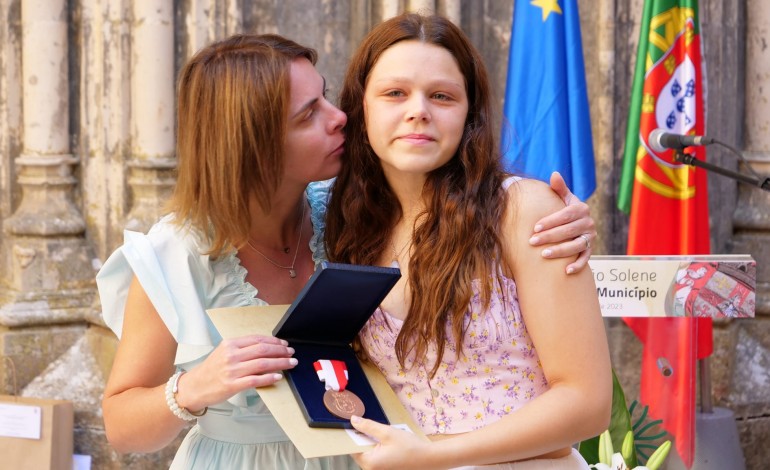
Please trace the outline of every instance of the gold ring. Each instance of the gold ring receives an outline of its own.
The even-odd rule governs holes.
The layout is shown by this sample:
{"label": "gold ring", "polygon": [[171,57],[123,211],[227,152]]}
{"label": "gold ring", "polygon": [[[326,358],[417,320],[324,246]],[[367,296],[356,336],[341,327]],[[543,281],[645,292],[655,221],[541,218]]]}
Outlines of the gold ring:
{"label": "gold ring", "polygon": [[579,237],[583,239],[585,242],[586,246],[586,250],[591,248],[590,240],[587,234],[580,234]]}

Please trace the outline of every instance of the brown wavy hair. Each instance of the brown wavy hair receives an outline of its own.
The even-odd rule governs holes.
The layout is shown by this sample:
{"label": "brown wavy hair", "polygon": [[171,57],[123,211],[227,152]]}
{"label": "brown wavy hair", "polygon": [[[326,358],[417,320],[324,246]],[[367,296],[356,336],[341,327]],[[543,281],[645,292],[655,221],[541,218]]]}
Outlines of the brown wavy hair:
{"label": "brown wavy hair", "polygon": [[459,28],[443,17],[403,14],[379,24],[370,32],[351,59],[340,95],[340,107],[348,116],[343,164],[330,200],[325,236],[328,256],[332,261],[371,265],[376,263],[388,248],[393,226],[402,216],[402,208],[386,180],[377,156],[368,144],[363,105],[365,88],[369,74],[383,52],[400,41],[415,40],[443,47],[453,55],[465,80],[469,108],[459,148],[449,162],[428,174],[423,190],[426,210],[420,214],[413,230],[413,254],[409,263],[410,277],[408,281],[412,296],[409,312],[396,341],[396,354],[402,366],[411,354],[417,363],[425,354],[430,343],[435,343],[440,356],[432,368],[432,376],[438,370],[447,338],[447,322],[451,323],[452,334],[459,345],[465,333],[465,315],[473,294],[472,279],[491,279],[482,283],[482,303],[488,307],[493,285],[499,281],[500,269],[508,268],[501,256],[501,242],[498,236],[499,225],[506,206],[506,196],[502,186],[505,175],[501,169],[491,111],[489,82],[482,58]]}
{"label": "brown wavy hair", "polygon": [[247,239],[250,226],[249,199],[254,194],[262,209],[269,210],[283,171],[283,146],[286,133],[290,88],[290,63],[297,58],[305,58],[315,65],[317,56],[315,51],[277,35],[244,35],[240,34],[214,43],[200,50],[183,66],[178,81],[177,120],[178,129],[177,138],[178,175],[175,190],[167,208],[176,214],[175,221],[181,225],[190,224],[208,237],[210,244],[209,254],[217,255],[230,246],[241,247]]}

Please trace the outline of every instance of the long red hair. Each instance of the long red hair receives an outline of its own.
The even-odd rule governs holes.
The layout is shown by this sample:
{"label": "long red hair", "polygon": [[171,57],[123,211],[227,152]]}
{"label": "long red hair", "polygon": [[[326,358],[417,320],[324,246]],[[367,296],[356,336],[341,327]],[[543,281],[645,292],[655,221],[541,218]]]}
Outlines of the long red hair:
{"label": "long red hair", "polygon": [[447,337],[447,322],[451,323],[451,332],[459,345],[465,332],[465,315],[473,294],[472,283],[473,279],[490,280],[482,283],[482,303],[488,305],[494,283],[499,281],[500,269],[507,267],[502,259],[499,225],[505,211],[506,197],[502,185],[505,175],[501,169],[491,111],[490,90],[486,69],[480,56],[460,29],[444,17],[403,14],[379,24],[367,36],[351,59],[340,95],[340,107],[348,116],[345,156],[329,204],[325,238],[330,261],[370,265],[377,263],[388,248],[393,226],[402,217],[402,208],[387,182],[377,156],[368,144],[363,105],[365,87],[370,72],[383,52],[400,41],[415,40],[445,48],[453,55],[465,80],[469,109],[460,145],[450,161],[429,174],[423,189],[426,211],[419,215],[413,231],[413,252],[409,265],[409,287],[413,293],[408,315],[396,341],[396,355],[403,367],[406,357],[422,358],[431,342],[437,345],[439,356],[432,368],[432,376],[438,370]]}

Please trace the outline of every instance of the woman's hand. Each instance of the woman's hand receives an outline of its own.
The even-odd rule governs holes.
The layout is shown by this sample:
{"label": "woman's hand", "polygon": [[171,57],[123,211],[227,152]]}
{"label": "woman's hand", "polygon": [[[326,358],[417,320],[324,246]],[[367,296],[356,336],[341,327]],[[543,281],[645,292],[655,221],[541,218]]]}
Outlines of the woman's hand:
{"label": "woman's hand", "polygon": [[431,466],[429,450],[431,443],[421,439],[411,433],[378,423],[368,419],[352,416],[351,423],[355,429],[373,438],[378,444],[372,449],[363,453],[351,455],[357,464],[365,470],[394,469],[406,470],[411,469],[425,470],[444,467]]}
{"label": "woman's hand", "polygon": [[589,206],[573,195],[558,172],[551,174],[550,187],[559,195],[566,205],[563,209],[541,219],[535,224],[533,236],[529,240],[530,244],[534,246],[552,243],[558,243],[543,250],[542,256],[546,258],[560,258],[573,256],[579,254],[578,258],[566,268],[568,274],[576,273],[582,270],[586,266],[592,252],[592,245],[597,235],[594,221],[590,215]]}
{"label": "woman's hand", "polygon": [[[158,313],[138,280],[134,277],[128,290],[121,338],[104,392],[103,407],[105,427],[108,440],[119,452],[154,452],[166,446],[176,438],[186,423],[171,413],[165,395],[166,384],[175,369],[174,365],[178,344]],[[273,384],[282,377],[279,372],[294,367],[293,349],[288,347],[286,342],[273,337],[252,335],[223,341],[199,364],[180,376],[177,383],[178,388],[175,398],[178,405],[195,414],[207,407],[219,403],[248,388]]]}
{"label": "woman's hand", "polygon": [[202,363],[180,377],[177,403],[192,412],[196,412],[207,406],[221,402],[241,391],[250,388],[272,385],[282,378],[281,371],[292,368],[297,364],[297,360],[291,357],[295,351],[286,341],[273,337],[257,335],[252,335],[222,341]]}

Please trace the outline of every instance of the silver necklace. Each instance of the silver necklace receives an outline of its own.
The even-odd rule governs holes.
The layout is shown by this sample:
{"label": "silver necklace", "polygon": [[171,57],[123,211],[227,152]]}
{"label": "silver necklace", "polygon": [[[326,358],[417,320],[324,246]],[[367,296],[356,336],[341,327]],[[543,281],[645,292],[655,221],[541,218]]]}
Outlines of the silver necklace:
{"label": "silver necklace", "polygon": [[284,266],[277,263],[268,257],[254,246],[251,242],[250,238],[246,240],[249,247],[260,255],[266,260],[278,268],[289,270],[289,276],[292,278],[296,278],[295,265],[298,253],[299,246],[302,238],[303,227],[304,223],[305,205],[304,199],[302,202],[302,209],[299,224],[299,234],[296,245],[294,257],[290,266]]}
{"label": "silver necklace", "polygon": [[399,259],[401,255],[404,251],[406,247],[411,245],[411,240],[404,244],[404,245],[401,249],[397,251],[393,238],[390,239],[393,257],[391,264],[391,267],[400,268]]}

